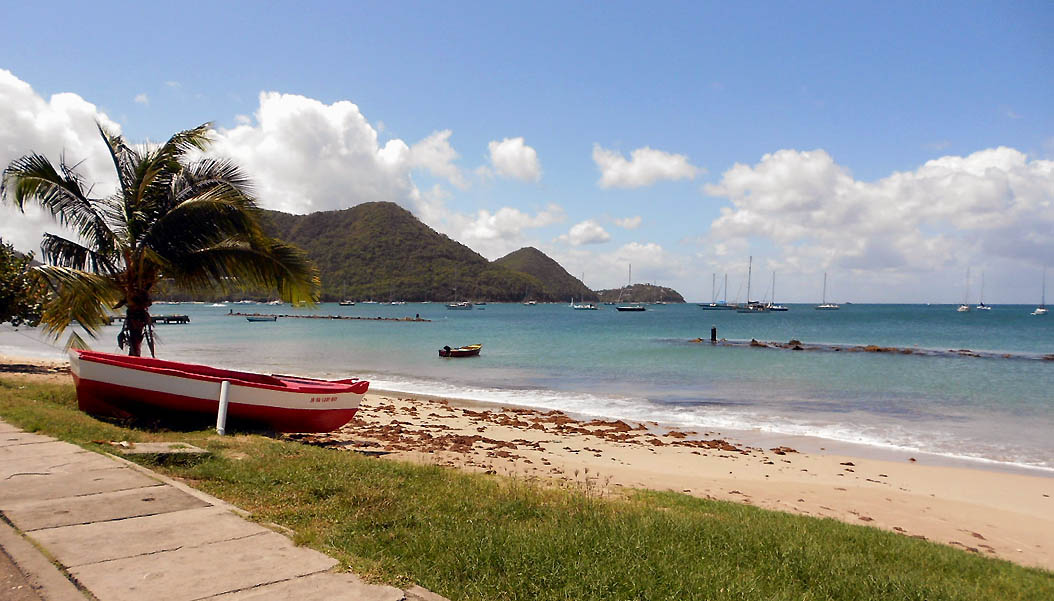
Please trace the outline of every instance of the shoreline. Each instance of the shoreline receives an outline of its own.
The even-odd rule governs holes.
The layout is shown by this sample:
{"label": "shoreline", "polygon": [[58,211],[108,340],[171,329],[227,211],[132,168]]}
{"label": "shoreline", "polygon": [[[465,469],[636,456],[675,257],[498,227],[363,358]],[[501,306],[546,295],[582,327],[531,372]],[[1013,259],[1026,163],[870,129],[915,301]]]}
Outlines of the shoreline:
{"label": "shoreline", "polygon": [[[741,437],[730,431],[696,431],[664,427],[657,423],[599,419],[568,413],[432,395],[370,390],[353,422],[332,433],[287,435],[292,440],[395,459],[582,487],[608,495],[633,488],[671,491],[879,528],[1026,565],[1054,569],[1054,476],[969,465],[949,465],[924,454],[897,453],[885,456],[859,452],[862,445],[752,432]],[[69,384],[66,362],[0,355],[0,375]]]}
{"label": "shoreline", "polygon": [[[790,446],[802,453],[890,461],[907,461],[914,457],[920,464],[1033,476],[1044,478],[1054,478],[1054,468],[969,456],[952,455],[881,444],[847,441],[813,435],[717,427],[704,429],[709,436],[730,439],[746,446]],[[369,395],[410,397],[426,401],[445,401],[455,406],[496,410],[506,408],[544,413],[552,409],[504,401],[494,401],[389,389],[379,389],[371,387]],[[632,425],[645,424],[658,430],[675,430],[688,431],[686,427],[681,425],[599,415],[566,410],[556,410],[580,421],[601,420],[620,420]]]}

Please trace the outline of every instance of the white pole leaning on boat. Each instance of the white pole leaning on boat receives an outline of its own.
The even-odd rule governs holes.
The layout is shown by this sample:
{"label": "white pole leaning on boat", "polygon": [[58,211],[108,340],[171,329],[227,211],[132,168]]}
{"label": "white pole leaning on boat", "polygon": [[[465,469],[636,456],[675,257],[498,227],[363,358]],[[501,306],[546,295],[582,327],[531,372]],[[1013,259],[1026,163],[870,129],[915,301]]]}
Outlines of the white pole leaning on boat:
{"label": "white pole leaning on boat", "polygon": [[218,412],[217,415],[216,428],[218,435],[225,435],[225,425],[228,411],[230,382],[225,380],[221,382]]}

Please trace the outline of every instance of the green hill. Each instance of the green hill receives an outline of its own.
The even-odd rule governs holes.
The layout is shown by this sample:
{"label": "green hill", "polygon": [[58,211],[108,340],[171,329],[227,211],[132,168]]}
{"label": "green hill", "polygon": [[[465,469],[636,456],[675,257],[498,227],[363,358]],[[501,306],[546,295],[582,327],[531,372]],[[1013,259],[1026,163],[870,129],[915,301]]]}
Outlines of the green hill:
{"label": "green hill", "polygon": [[684,303],[685,299],[674,289],[650,284],[634,284],[629,287],[596,291],[602,302],[632,302],[651,303],[655,302]]}
{"label": "green hill", "polygon": [[[570,299],[596,301],[598,296],[556,262],[535,248],[524,248],[492,262],[466,246],[430,228],[396,203],[372,202],[341,210],[298,215],[264,210],[261,221],[268,234],[300,247],[319,268],[322,284],[322,300],[434,301],[447,302],[453,300],[518,302],[527,298],[544,302],[566,302]],[[248,291],[233,295],[195,295],[195,300],[214,300],[245,298],[267,300],[269,293]],[[171,300],[191,300],[190,294],[161,287],[157,297]],[[658,299],[684,301],[676,292],[667,289],[665,294],[658,292],[633,300]]]}
{"label": "green hill", "polygon": [[544,290],[544,284],[534,277],[492,263],[471,249],[430,228],[397,204],[386,202],[372,202],[342,210],[321,212],[305,215],[293,215],[272,211],[265,211],[265,224],[270,234],[304,249],[319,268],[323,285],[323,300],[356,299],[419,301],[425,300],[448,301],[461,300],[519,301],[525,289]]}
{"label": "green hill", "polygon": [[494,264],[506,267],[511,270],[532,276],[544,285],[541,289],[529,289],[525,295],[528,299],[561,301],[570,299],[596,301],[598,296],[578,279],[573,277],[557,262],[533,247],[525,247],[494,261]]}

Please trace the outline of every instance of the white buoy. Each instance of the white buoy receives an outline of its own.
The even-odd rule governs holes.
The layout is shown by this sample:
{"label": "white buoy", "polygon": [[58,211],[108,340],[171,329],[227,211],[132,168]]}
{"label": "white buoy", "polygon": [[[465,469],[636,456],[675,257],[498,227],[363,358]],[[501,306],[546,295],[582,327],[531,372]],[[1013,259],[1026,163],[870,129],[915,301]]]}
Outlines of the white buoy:
{"label": "white buoy", "polygon": [[228,401],[230,382],[225,380],[221,382],[219,404],[217,416],[216,429],[219,435],[225,435],[225,426],[227,415],[229,399]]}

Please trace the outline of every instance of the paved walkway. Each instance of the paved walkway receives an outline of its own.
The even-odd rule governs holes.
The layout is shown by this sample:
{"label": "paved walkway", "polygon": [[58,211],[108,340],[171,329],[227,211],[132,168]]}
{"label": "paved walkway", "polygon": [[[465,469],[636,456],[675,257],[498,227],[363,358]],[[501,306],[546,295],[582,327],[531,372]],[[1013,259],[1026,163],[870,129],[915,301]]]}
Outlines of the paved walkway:
{"label": "paved walkway", "polygon": [[245,513],[227,503],[124,460],[95,453],[52,438],[22,431],[0,420],[0,548],[14,563],[0,561],[0,582],[6,584],[0,598],[52,601],[84,601],[92,596],[99,601],[261,601],[295,599],[302,601],[354,600],[359,601],[442,600],[439,596],[417,587],[407,590],[366,584],[352,574],[333,572],[338,561],[313,550],[295,546],[286,536],[245,519]]}

